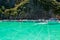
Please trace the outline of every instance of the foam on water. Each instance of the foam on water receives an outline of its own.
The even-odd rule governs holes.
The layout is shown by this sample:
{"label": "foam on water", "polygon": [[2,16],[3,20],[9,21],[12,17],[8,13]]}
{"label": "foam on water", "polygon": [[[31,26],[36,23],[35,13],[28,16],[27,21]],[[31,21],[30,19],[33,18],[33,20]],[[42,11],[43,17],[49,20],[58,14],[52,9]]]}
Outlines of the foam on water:
{"label": "foam on water", "polygon": [[33,25],[38,25],[45,24],[49,24],[46,22],[42,22],[40,23],[36,23]]}

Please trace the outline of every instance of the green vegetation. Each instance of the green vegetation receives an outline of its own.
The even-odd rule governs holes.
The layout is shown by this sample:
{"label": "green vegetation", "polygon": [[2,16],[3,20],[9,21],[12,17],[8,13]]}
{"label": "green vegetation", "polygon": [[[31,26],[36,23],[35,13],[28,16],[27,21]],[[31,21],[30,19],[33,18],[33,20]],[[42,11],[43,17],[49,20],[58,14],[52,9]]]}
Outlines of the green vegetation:
{"label": "green vegetation", "polygon": [[[53,14],[60,14],[60,2],[58,2],[55,0],[20,0],[20,3],[18,0],[14,0],[16,1],[14,5],[16,6],[12,7],[7,8],[9,7],[5,5],[3,5],[1,5],[0,9],[0,18],[3,18],[3,16],[1,16],[3,14],[6,18],[4,19],[10,19],[10,17],[15,17],[14,18],[14,19],[19,18],[19,19],[22,18],[22,19],[25,18],[37,18],[35,19],[42,18],[40,17],[41,13],[45,14],[46,15],[45,16],[49,14],[50,10],[54,11],[53,12]],[[6,2],[7,1],[8,1],[9,4],[9,1],[7,0],[6,0],[6,1],[2,0],[2,4],[3,2],[5,4]],[[10,6],[12,6],[11,4]],[[41,17],[43,18],[43,16]],[[13,2],[14,2],[14,1],[13,0]],[[42,11],[44,12],[41,12]],[[47,13],[45,13],[45,12],[46,12]],[[13,18],[12,18],[12,19],[13,19]]]}

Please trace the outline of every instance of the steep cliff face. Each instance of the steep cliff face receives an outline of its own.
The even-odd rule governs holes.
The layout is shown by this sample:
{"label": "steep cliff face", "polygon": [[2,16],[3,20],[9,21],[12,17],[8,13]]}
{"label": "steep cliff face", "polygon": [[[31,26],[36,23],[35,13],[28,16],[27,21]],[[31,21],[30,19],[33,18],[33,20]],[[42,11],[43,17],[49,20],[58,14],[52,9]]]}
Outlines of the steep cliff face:
{"label": "steep cliff face", "polygon": [[[53,0],[0,0],[0,14],[1,18],[8,19],[44,19],[42,18],[46,19],[50,18],[54,11],[54,10],[58,8],[59,10],[59,5],[58,7],[59,3],[57,4],[58,3]],[[1,17],[1,15],[2,15],[2,16]]]}

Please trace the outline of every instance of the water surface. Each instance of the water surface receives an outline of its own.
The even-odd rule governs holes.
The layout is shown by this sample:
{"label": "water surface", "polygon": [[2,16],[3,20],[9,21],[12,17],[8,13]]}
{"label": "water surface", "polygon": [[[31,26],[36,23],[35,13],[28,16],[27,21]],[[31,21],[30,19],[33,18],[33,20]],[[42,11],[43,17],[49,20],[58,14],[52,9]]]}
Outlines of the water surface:
{"label": "water surface", "polygon": [[8,21],[4,22],[0,22],[0,40],[60,40],[60,23],[53,22],[49,23],[41,22],[34,22],[30,21],[20,22],[13,21],[15,22],[10,21],[6,22]]}

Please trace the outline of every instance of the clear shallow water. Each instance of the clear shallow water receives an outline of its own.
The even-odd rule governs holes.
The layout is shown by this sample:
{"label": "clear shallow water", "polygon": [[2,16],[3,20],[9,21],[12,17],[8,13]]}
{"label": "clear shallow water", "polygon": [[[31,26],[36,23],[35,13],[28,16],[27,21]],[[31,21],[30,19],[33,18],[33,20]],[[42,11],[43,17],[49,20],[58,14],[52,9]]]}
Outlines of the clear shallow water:
{"label": "clear shallow water", "polygon": [[0,40],[60,40],[60,23],[54,22],[47,23],[43,22],[45,23],[39,22],[34,22],[28,21],[30,22],[26,21],[28,22],[11,22],[7,21],[9,22],[0,22]]}

